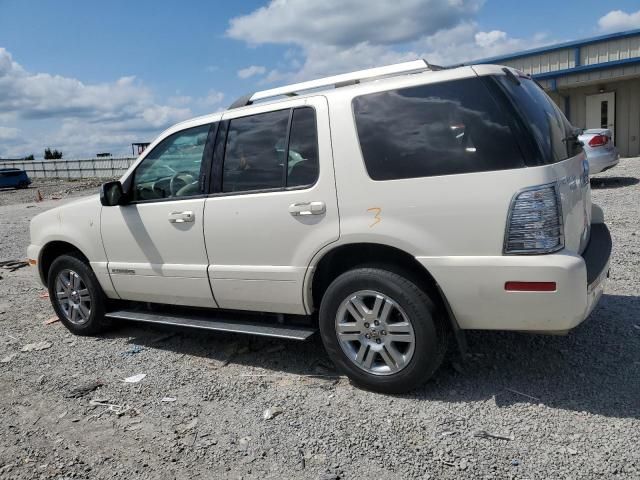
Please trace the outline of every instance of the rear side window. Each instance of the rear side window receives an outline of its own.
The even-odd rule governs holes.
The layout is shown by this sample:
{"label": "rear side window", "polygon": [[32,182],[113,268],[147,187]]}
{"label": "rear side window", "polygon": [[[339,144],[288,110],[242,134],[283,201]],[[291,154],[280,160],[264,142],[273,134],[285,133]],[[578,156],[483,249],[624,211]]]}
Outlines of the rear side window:
{"label": "rear side window", "polygon": [[245,192],[312,185],[317,180],[319,168],[315,111],[310,106],[291,110],[282,110],[233,119],[229,123],[226,151],[223,165],[222,192]]}
{"label": "rear side window", "polygon": [[580,144],[576,142],[575,130],[557,106],[542,89],[533,80],[520,77],[515,81],[507,76],[497,76],[496,79],[513,102],[536,141],[542,153],[542,163],[547,164],[561,161],[579,154],[582,150]]}
{"label": "rear side window", "polygon": [[369,176],[375,180],[385,180],[457,174],[524,167],[524,161],[511,129],[507,115],[500,108],[483,83],[474,78],[407,88],[356,97],[352,102],[361,149]]}
{"label": "rear side window", "polygon": [[283,110],[233,119],[230,122],[227,137],[227,145],[223,169],[223,192],[245,191],[277,188],[283,185],[283,167],[289,114],[289,110]]}

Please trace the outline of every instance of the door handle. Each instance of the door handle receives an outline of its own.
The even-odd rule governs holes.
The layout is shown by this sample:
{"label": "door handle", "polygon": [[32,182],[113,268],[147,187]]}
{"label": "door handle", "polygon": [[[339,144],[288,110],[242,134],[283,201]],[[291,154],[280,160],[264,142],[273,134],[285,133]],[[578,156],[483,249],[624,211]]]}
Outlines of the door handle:
{"label": "door handle", "polygon": [[316,201],[312,202],[306,202],[294,203],[289,206],[289,213],[294,216],[319,215],[323,215],[326,211],[326,206],[324,202],[320,201]]}
{"label": "door handle", "polygon": [[194,222],[195,216],[192,211],[184,211],[180,212],[170,212],[168,219],[170,223],[181,223]]}

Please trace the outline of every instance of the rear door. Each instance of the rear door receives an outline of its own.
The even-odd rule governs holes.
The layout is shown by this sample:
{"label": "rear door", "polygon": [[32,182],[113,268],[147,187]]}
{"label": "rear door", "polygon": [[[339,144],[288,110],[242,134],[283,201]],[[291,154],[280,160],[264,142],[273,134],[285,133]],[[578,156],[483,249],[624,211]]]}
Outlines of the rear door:
{"label": "rear door", "polygon": [[325,245],[338,239],[339,223],[329,125],[328,107],[325,97],[318,97],[282,102],[274,112],[272,107],[259,106],[225,112],[214,156],[214,189],[205,204],[204,221],[205,242],[210,261],[209,274],[215,299],[221,308],[304,314],[303,285],[306,270],[313,256]]}

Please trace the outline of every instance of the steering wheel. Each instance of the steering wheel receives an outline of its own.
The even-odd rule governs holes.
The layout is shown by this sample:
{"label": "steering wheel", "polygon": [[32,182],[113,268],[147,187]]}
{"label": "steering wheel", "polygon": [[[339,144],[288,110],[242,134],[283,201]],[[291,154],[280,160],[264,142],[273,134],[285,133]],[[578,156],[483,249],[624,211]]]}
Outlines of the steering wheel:
{"label": "steering wheel", "polygon": [[[180,189],[190,184],[195,182],[195,180],[192,173],[187,171],[178,171],[171,177],[169,187],[170,193],[172,197],[177,195]],[[179,180],[183,185],[176,181]]]}

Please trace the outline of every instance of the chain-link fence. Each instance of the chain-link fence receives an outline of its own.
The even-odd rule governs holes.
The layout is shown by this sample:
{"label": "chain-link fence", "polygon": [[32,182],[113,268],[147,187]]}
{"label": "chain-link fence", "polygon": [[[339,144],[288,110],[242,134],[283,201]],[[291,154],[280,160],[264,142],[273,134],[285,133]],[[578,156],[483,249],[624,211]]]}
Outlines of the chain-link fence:
{"label": "chain-link fence", "polygon": [[26,171],[30,178],[66,178],[70,179],[87,178],[111,178],[119,176],[125,172],[136,159],[132,157],[108,157],[106,158],[83,159],[73,160],[55,160],[33,161],[28,160],[12,161],[4,161],[0,159],[0,168],[18,168]]}

